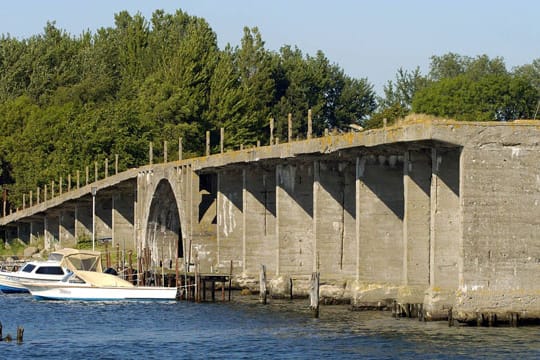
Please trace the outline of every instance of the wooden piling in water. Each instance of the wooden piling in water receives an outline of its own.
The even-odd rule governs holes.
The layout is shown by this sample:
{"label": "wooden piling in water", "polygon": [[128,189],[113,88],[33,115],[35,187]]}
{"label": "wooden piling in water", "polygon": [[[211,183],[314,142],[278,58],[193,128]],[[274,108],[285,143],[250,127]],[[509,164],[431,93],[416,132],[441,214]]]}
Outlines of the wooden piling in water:
{"label": "wooden piling in water", "polygon": [[200,284],[199,283],[200,280],[198,270],[198,265],[196,262],[195,267],[195,302],[200,302],[199,291]]}
{"label": "wooden piling in water", "polygon": [[229,284],[228,300],[231,301],[232,291],[232,280],[233,266],[233,262],[231,259],[230,264],[229,282],[228,286]]}
{"label": "wooden piling in water", "polygon": [[132,250],[129,250],[128,253],[128,267],[129,265],[127,272],[128,270],[128,281],[132,282],[133,284],[133,276],[132,259]]}
{"label": "wooden piling in water", "polygon": [[125,266],[123,261],[120,260],[124,260],[120,258],[120,246],[117,242],[116,246],[116,250],[117,264],[117,269],[125,268],[123,267]]}
{"label": "wooden piling in water", "polygon": [[482,313],[478,312],[476,314],[476,322],[477,326],[483,326],[484,324],[484,318]]}
{"label": "wooden piling in water", "polygon": [[509,321],[509,325],[512,327],[518,327],[519,321],[519,313],[515,312],[510,312],[508,315]]}
{"label": "wooden piling in water", "polygon": [[293,278],[291,278],[293,277],[289,278],[289,290],[290,300],[293,300]]}
{"label": "wooden piling in water", "polygon": [[259,301],[263,304],[267,304],[267,297],[266,276],[266,269],[265,265],[261,265],[260,274],[260,284]]}
{"label": "wooden piling in water", "polygon": [[23,342],[24,327],[20,326],[17,328],[17,343],[20,344]]}
{"label": "wooden piling in water", "polygon": [[319,291],[320,277],[320,273],[316,272],[313,272],[311,278],[310,303],[310,308],[312,312],[314,318],[318,318],[320,314],[319,311]]}
{"label": "wooden piling in water", "polygon": [[225,283],[223,280],[221,283],[221,299],[223,303],[225,300]]}

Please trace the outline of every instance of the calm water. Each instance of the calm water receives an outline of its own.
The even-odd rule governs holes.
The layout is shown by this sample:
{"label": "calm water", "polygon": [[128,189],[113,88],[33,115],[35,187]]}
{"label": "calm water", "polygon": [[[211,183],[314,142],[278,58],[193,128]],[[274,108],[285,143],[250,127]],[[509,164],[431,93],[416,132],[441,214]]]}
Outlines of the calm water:
{"label": "calm water", "polygon": [[507,359],[511,358],[540,359],[540,327],[503,328],[447,327],[445,322],[423,323],[408,319],[393,320],[389,312],[350,312],[344,307],[322,306],[320,319],[312,319],[307,309],[308,301],[275,301],[265,306],[257,304],[254,298],[242,298],[238,295],[234,303],[196,304],[186,302],[170,303],[128,303],[36,302],[28,295],[0,295],[0,316],[4,336],[9,333],[15,337],[18,324],[25,328],[23,344],[0,342],[0,359],[224,359],[253,359],[268,358],[291,359],[418,359]]}

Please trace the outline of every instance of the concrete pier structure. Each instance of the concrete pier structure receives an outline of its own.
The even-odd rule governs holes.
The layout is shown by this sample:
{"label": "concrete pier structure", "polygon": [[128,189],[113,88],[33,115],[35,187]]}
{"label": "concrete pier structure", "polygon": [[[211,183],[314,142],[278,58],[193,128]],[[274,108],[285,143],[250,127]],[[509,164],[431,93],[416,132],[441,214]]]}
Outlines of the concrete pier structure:
{"label": "concrete pier structure", "polygon": [[[450,312],[457,321],[476,322],[480,314],[494,314],[499,318],[540,319],[540,149],[540,128],[535,121],[517,121],[509,123],[466,123],[417,117],[388,128],[304,140],[146,166],[121,173],[71,191],[0,219],[1,235],[5,241],[18,237],[27,242],[43,233],[48,247],[60,246],[92,234],[92,216],[96,218],[96,239],[108,237],[123,250],[134,250],[140,260],[144,253],[151,254],[152,267],[169,263],[178,256],[181,267],[196,265],[200,272],[227,274],[232,270],[235,286],[258,289],[259,269],[264,264],[272,296],[289,296],[292,283],[294,296],[307,295],[310,275],[315,271],[321,272],[320,296],[325,302],[347,302],[359,308],[387,308],[391,303],[421,305],[426,319],[445,319]],[[96,188],[96,212],[92,213],[91,188]]]}

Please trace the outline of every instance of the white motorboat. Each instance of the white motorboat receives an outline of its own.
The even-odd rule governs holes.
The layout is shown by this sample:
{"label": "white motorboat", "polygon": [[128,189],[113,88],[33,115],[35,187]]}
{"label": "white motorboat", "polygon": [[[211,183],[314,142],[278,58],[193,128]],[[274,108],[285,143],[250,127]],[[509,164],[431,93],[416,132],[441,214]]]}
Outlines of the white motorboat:
{"label": "white motorboat", "polygon": [[50,254],[47,261],[31,261],[24,264],[16,271],[0,271],[0,290],[4,293],[25,293],[29,292],[25,285],[35,283],[59,282],[74,270],[79,270],[102,271],[101,260],[99,252],[66,248],[54,252]]}
{"label": "white motorboat", "polygon": [[136,286],[129,282],[111,274],[88,271],[76,271],[66,276],[62,282],[37,284],[39,283],[26,284],[32,295],[39,300],[68,300],[91,301],[145,300],[176,300],[177,288],[173,287],[156,287]]}

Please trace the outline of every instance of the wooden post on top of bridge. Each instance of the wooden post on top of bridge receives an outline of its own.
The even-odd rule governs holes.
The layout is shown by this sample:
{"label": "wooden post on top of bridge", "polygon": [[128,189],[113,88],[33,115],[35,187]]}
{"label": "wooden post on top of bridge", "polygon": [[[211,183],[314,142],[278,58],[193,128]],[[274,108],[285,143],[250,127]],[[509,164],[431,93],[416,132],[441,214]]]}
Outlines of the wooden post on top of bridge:
{"label": "wooden post on top of bridge", "polygon": [[104,178],[107,178],[109,174],[108,173],[108,158],[105,158],[104,163]]}
{"label": "wooden post on top of bridge", "polygon": [[206,153],[205,151],[206,156],[209,156],[210,154],[210,131],[206,131]]}
{"label": "wooden post on top of bridge", "polygon": [[68,178],[67,187],[68,193],[71,189],[71,174],[68,174]]}
{"label": "wooden post on top of bridge", "polygon": [[94,176],[95,174],[94,178],[94,182],[98,181],[98,163],[96,162],[94,162],[95,173]]}
{"label": "wooden post on top of bridge", "polygon": [[184,138],[180,137],[178,143],[178,160],[183,160],[183,139]]}
{"label": "wooden post on top of bridge", "polygon": [[44,186],[44,201],[47,201],[48,197],[48,186],[46,183]]}
{"label": "wooden post on top of bridge", "polygon": [[220,128],[220,153],[223,154],[224,152],[224,128]]}
{"label": "wooden post on top of bridge", "polygon": [[55,184],[54,180],[52,181],[51,182],[51,199],[54,198],[55,194],[54,187],[55,189]]}
{"label": "wooden post on top of bridge", "polygon": [[6,216],[7,202],[7,189],[4,188],[2,192],[3,204],[2,213],[4,218]]}
{"label": "wooden post on top of bridge", "polygon": [[89,183],[89,166],[86,166],[85,170],[86,180],[85,184],[88,185]]}
{"label": "wooden post on top of bridge", "polygon": [[312,138],[312,111],[310,108],[308,111],[308,125],[307,134],[307,138],[310,139]]}
{"label": "wooden post on top of bridge", "polygon": [[76,175],[76,188],[79,189],[80,187],[80,170],[77,170]]}
{"label": "wooden post on top of bridge", "polygon": [[40,202],[40,196],[41,198],[40,194],[41,196],[40,191],[40,187],[37,187],[36,192],[36,204],[39,204]]}
{"label": "wooden post on top of bridge", "polygon": [[164,141],[163,148],[163,162],[166,163],[167,163],[168,159],[168,142],[166,141]]}
{"label": "wooden post on top of bridge", "polygon": [[29,193],[29,206],[32,207],[33,205],[33,193],[31,190]]}
{"label": "wooden post on top of bridge", "polygon": [[290,112],[288,115],[288,142],[291,142],[292,140],[292,115]]}
{"label": "wooden post on top of bridge", "polygon": [[274,143],[274,118],[270,118],[270,145],[273,145]]}
{"label": "wooden post on top of bridge", "polygon": [[115,175],[119,174],[118,173],[119,154],[118,156],[118,154],[115,154]]}
{"label": "wooden post on top of bridge", "polygon": [[149,144],[149,164],[152,165],[153,163],[153,144],[151,141]]}

